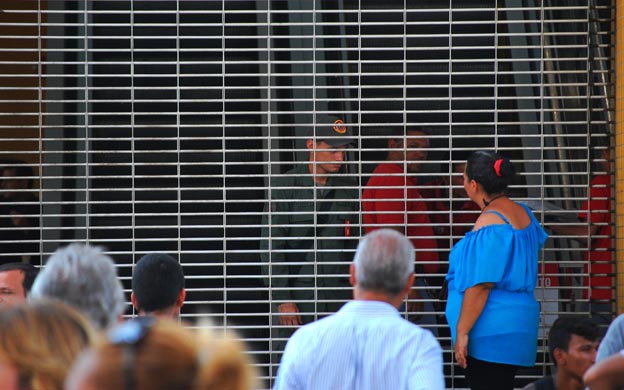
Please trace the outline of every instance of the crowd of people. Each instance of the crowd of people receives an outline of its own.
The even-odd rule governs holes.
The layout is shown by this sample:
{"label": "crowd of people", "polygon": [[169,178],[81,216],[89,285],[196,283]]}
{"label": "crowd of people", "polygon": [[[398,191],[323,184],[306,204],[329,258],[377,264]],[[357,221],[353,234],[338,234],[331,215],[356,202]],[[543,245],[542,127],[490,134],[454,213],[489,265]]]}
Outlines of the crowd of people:
{"label": "crowd of people", "polygon": [[0,266],[0,381],[2,389],[11,390],[31,389],[36,390],[181,389],[212,389],[241,390],[257,388],[258,376],[243,343],[235,337],[219,332],[209,324],[193,327],[180,320],[179,315],[185,298],[184,275],[179,262],[167,254],[153,253],[142,256],[133,269],[131,301],[138,316],[128,319],[123,318],[126,308],[123,290],[112,259],[99,248],[82,244],[72,244],[56,251],[41,271],[26,263],[8,263]]}
{"label": "crowd of people", "polygon": [[[509,198],[507,190],[517,173],[510,159],[491,151],[476,151],[453,166],[453,184],[462,189],[449,197],[456,203],[432,202],[426,192],[437,190],[431,183],[420,192],[412,175],[421,172],[428,148],[427,132],[414,129],[387,140],[388,159],[375,168],[360,198],[356,184],[339,172],[353,137],[341,118],[320,116],[314,136],[306,140],[309,161],[272,180],[270,199],[263,215],[262,272],[273,303],[271,359],[277,368],[273,389],[445,389],[443,351],[437,337],[441,328],[449,327],[454,360],[472,390],[512,390],[519,369],[536,365],[540,307],[534,295],[539,273],[538,256],[548,236],[530,208]],[[73,243],[54,252],[40,271],[25,261],[0,265],[0,379],[7,389],[254,389],[261,383],[242,341],[219,333],[209,326],[189,327],[179,318],[186,296],[184,272],[178,260],[164,253],[145,254],[133,268],[131,302],[138,316],[125,320],[126,301],[114,261],[101,248]],[[561,316],[550,328],[547,342],[555,373],[528,385],[524,389],[592,390],[616,389],[624,383],[624,316],[612,322],[603,342],[599,324],[588,316]],[[444,317],[434,315],[430,286],[439,286],[443,278],[448,292]],[[421,315],[405,318],[404,311]],[[442,231],[452,224],[453,232]]]}
{"label": "crowd of people", "polygon": [[[261,382],[243,343],[231,335],[220,334],[208,324],[192,328],[179,320],[180,309],[184,303],[184,274],[178,261],[166,254],[154,253],[143,256],[133,268],[131,301],[138,316],[130,319],[123,319],[124,305],[119,299],[122,290],[111,258],[96,247],[73,244],[55,252],[41,272],[23,263],[7,264],[0,268],[0,290],[11,291],[12,300],[2,300],[0,307],[0,379],[4,389],[68,389],[72,390],[105,389],[252,389],[261,387]],[[442,348],[431,332],[402,317],[398,310],[414,284],[415,249],[408,237],[393,229],[381,228],[365,235],[360,241],[349,270],[353,298],[335,313],[301,327],[288,339],[273,389],[445,389]],[[536,314],[525,291],[535,275],[519,276],[509,264],[498,266],[488,265],[485,275],[462,276],[458,273],[484,268],[477,264],[465,264],[472,255],[461,245],[456,245],[451,254],[449,301],[460,299],[464,302],[451,304],[447,310],[453,333],[457,363],[464,368],[470,389],[512,389],[515,370],[522,365],[532,365],[536,356]],[[624,383],[624,314],[613,321],[601,343],[602,331],[596,322],[586,316],[562,315],[551,327],[548,340],[550,354],[556,373],[525,386],[525,390],[549,389],[574,390],[619,389]],[[528,235],[523,239],[540,247],[544,234],[521,205],[517,215],[526,214],[525,227],[514,227],[515,220],[497,224],[484,222],[466,241],[486,239],[475,234],[482,229],[503,229],[497,235]],[[530,270],[530,249],[509,250],[510,256],[519,259],[521,269]],[[516,208],[511,200],[503,200],[491,213],[505,221],[506,207]],[[485,289],[484,302],[465,305],[471,289],[486,283],[473,297],[481,297]],[[475,193],[493,207],[492,193],[469,190],[468,194]],[[512,337],[491,330],[516,330]],[[497,312],[514,317],[505,321]],[[507,313],[511,306],[518,314]],[[499,274],[499,281],[490,278]]]}

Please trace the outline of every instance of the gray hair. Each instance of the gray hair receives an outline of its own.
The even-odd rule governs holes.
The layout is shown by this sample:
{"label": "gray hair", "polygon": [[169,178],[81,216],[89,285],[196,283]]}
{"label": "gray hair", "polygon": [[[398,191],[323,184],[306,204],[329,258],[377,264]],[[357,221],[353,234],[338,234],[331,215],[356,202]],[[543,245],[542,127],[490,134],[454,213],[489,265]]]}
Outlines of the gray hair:
{"label": "gray hair", "polygon": [[36,279],[31,291],[31,298],[53,298],[67,303],[77,309],[85,315],[97,329],[103,330],[108,328],[117,322],[118,318],[125,310],[125,299],[122,286],[117,276],[116,268],[112,259],[102,252],[102,248],[79,244],[72,244],[66,247],[58,249],[48,260],[45,266]]}
{"label": "gray hair", "polygon": [[360,289],[385,293],[391,296],[396,296],[404,289],[410,274],[414,272],[415,258],[415,252],[412,243],[402,234],[397,231],[385,228],[376,230],[368,234],[360,241],[354,259],[356,283]]}

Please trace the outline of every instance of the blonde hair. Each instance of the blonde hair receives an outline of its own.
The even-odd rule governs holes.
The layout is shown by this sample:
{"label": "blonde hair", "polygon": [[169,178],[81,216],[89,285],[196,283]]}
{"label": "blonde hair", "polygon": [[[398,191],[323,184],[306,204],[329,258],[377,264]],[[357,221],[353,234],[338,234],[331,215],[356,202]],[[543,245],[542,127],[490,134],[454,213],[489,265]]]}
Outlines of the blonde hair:
{"label": "blonde hair", "polygon": [[[230,390],[246,390],[251,388],[255,382],[254,371],[241,342],[236,339],[219,335],[206,329],[189,329],[174,321],[162,318],[155,321],[143,338],[134,345],[133,362],[124,361],[124,349],[129,347],[122,344],[115,344],[107,340],[94,346],[87,354],[92,361],[92,365],[81,373],[75,373],[95,389],[125,389],[130,378],[136,390],[170,389],[183,390],[207,390],[211,389]],[[131,364],[131,372],[127,373],[127,364]]]}
{"label": "blonde hair", "polygon": [[21,376],[28,379],[29,389],[38,390],[62,390],[65,377],[74,360],[81,351],[91,344],[95,336],[94,331],[88,320],[75,310],[61,302],[44,300],[37,300],[0,309],[0,360],[13,364]]}

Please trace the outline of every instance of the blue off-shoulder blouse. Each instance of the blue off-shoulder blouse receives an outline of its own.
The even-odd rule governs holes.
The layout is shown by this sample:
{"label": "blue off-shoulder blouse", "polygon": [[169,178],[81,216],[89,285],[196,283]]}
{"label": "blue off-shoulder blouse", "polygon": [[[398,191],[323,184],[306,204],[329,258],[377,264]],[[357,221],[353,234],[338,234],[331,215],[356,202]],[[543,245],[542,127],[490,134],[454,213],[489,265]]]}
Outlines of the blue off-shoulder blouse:
{"label": "blue off-shoulder blouse", "polygon": [[531,219],[530,225],[523,229],[516,229],[501,215],[506,224],[489,225],[470,232],[454,246],[450,254],[449,270],[446,279],[448,283],[448,300],[446,310],[446,315],[451,331],[453,343],[456,339],[456,330],[465,290],[480,283],[490,282],[494,284],[484,308],[469,334],[468,355],[484,361],[522,366],[531,366],[535,364],[539,319],[539,305],[532,294],[537,282],[538,254],[548,236],[528,208],[522,204]]}

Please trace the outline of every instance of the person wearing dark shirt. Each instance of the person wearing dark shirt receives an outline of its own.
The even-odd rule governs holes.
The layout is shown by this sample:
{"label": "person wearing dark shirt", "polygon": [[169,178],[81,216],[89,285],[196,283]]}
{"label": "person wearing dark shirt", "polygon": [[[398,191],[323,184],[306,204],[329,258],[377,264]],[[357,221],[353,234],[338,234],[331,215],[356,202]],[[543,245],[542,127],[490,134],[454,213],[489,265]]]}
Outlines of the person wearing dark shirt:
{"label": "person wearing dark shirt", "polygon": [[556,367],[556,374],[542,378],[525,386],[522,390],[584,390],[586,385],[583,381],[583,376],[591,366],[595,363],[597,351],[601,333],[596,323],[587,317],[579,316],[562,316],[557,319],[550,328],[548,342],[550,356]]}
{"label": "person wearing dark shirt", "polygon": [[2,231],[0,243],[0,263],[16,262],[37,263],[39,258],[39,221],[40,209],[39,202],[32,192],[33,181],[32,177],[34,176],[32,168],[19,160],[4,161],[1,170],[0,187],[2,191],[0,195],[0,230]]}
{"label": "person wearing dark shirt", "polygon": [[309,159],[283,174],[271,178],[271,186],[262,221],[262,240],[260,244],[263,279],[270,291],[274,316],[272,358],[278,361],[287,339],[298,327],[335,312],[350,299],[350,286],[348,278],[349,265],[359,238],[359,193],[356,182],[341,172],[348,147],[354,142],[351,130],[339,117],[319,114],[315,117],[317,126],[306,141]]}

